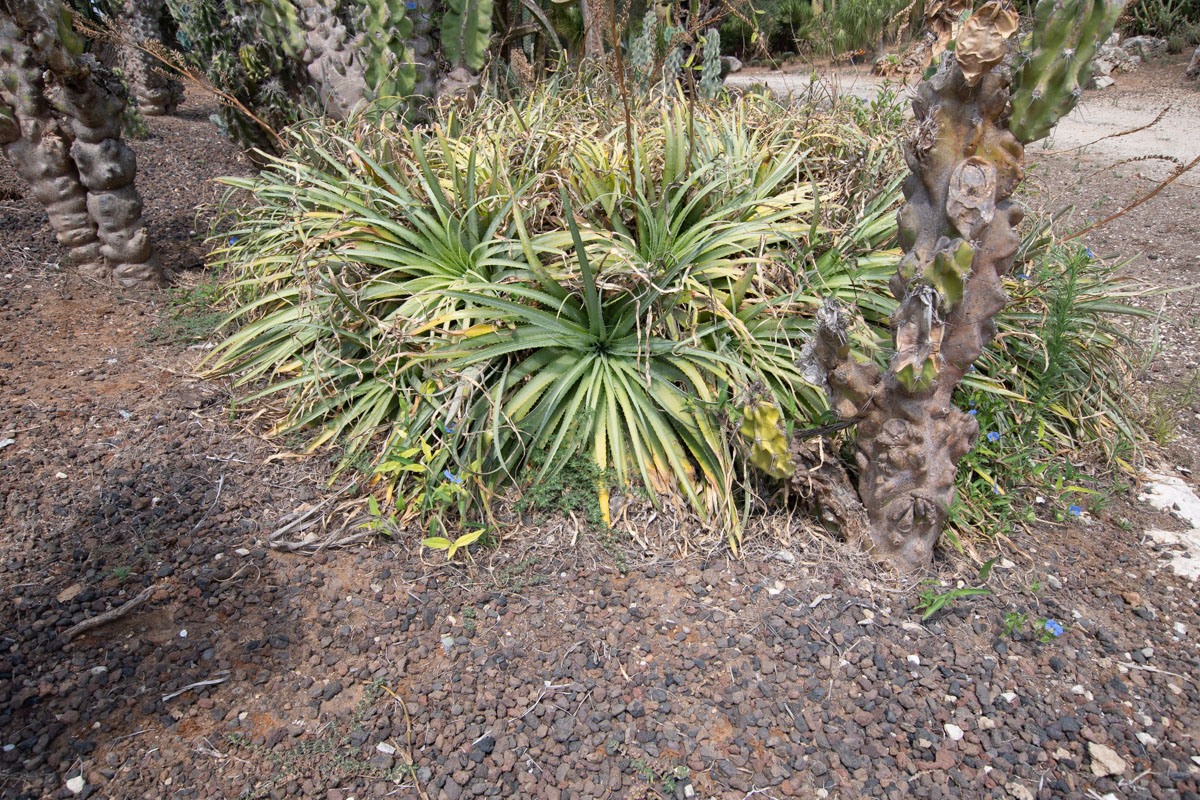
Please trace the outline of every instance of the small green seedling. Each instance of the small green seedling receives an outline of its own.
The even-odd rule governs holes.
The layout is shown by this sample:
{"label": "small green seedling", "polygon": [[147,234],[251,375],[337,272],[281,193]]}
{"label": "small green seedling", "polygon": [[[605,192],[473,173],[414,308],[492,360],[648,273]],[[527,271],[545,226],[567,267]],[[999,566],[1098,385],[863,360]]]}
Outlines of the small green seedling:
{"label": "small green seedling", "polygon": [[436,536],[427,538],[422,541],[422,545],[428,548],[447,551],[447,561],[452,560],[458,551],[467,547],[475,542],[486,532],[486,528],[482,528],[463,534],[452,541],[446,537]]}

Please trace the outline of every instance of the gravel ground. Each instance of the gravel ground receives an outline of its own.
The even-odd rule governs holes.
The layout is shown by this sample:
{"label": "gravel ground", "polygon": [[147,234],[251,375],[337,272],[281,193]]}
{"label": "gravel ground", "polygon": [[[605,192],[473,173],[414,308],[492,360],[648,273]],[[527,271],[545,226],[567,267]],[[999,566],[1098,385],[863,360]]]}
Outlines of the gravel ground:
{"label": "gravel ground", "polygon": [[[0,297],[0,440],[0,511],[0,796],[7,798],[509,798],[1200,798],[1200,617],[1194,587],[1163,568],[1163,556],[1124,528],[1178,527],[1178,522],[1115,495],[1106,511],[1061,525],[1045,523],[1006,542],[985,596],[966,598],[924,623],[911,608],[920,587],[896,584],[790,522],[750,541],[744,559],[729,559],[722,548],[676,557],[579,533],[575,546],[554,545],[549,536],[516,536],[468,568],[424,561],[410,539],[308,556],[271,551],[262,540],[282,516],[323,496],[326,464],[290,459],[256,434],[258,421],[229,420],[226,388],[191,377],[198,354],[163,294],[129,295],[86,284],[57,266],[57,250],[36,208],[4,164],[0,169],[3,293]],[[200,261],[195,206],[216,196],[207,178],[249,169],[206,121],[208,110],[193,100],[181,118],[149,121],[156,138],[136,144],[149,217],[170,265],[184,269]],[[1051,643],[1002,631],[1010,612],[1060,621],[1066,632]],[[68,628],[148,592],[136,611],[68,641]],[[950,556],[936,564],[946,588],[974,578],[972,566]]]}

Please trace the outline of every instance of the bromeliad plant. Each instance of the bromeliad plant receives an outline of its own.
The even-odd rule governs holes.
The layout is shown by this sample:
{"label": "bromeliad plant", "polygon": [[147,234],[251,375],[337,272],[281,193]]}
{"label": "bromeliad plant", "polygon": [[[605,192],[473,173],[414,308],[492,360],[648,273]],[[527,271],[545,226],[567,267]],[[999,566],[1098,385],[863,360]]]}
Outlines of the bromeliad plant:
{"label": "bromeliad plant", "polygon": [[856,456],[861,515],[842,514],[846,534],[886,564],[909,572],[927,566],[954,501],[958,462],[970,449],[979,430],[976,418],[953,407],[951,395],[999,330],[995,319],[1008,300],[1003,284],[1021,244],[1015,230],[1024,215],[1009,198],[1022,179],[1023,145],[1046,135],[1057,119],[1074,107],[1094,46],[1108,35],[1124,3],[1116,0],[1040,0],[1031,51],[1010,75],[1008,41],[1017,30],[1017,13],[1004,2],[987,2],[962,26],[954,50],[928,72],[912,105],[918,125],[905,150],[911,175],[905,183],[906,205],[901,209],[899,239],[905,253],[889,283],[898,305],[893,315],[894,352],[886,369],[855,359],[850,348],[851,315],[832,299],[820,311],[816,334],[805,354],[812,378],[826,386],[831,407],[842,420],[857,424]]}

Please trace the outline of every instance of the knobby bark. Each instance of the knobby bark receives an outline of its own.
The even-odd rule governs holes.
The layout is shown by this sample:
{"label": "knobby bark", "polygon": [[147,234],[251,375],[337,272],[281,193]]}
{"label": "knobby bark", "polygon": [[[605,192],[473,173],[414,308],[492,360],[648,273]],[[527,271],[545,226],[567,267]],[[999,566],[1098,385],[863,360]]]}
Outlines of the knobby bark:
{"label": "knobby bark", "polygon": [[70,258],[84,275],[130,287],[159,285],[164,279],[142,220],[142,201],[134,186],[135,156],[120,138],[123,99],[100,81],[71,30],[68,11],[57,3],[44,4],[31,0],[8,0],[0,22],[0,139],[5,153],[45,209],[59,242],[68,248]]}
{"label": "knobby bark", "polygon": [[[852,512],[837,515],[846,535],[885,563],[908,572],[929,564],[955,495],[957,462],[972,446],[979,430],[976,419],[951,405],[952,391],[997,332],[993,318],[1008,301],[1001,280],[1011,267],[1020,242],[1015,230],[1023,214],[1009,199],[1022,179],[1023,146],[1007,128],[1010,72],[1003,64],[1007,40],[1015,30],[1015,14],[1006,13],[960,35],[958,53],[946,53],[936,73],[921,84],[913,105],[917,126],[904,151],[910,174],[903,188],[906,202],[899,214],[900,239],[904,255],[889,286],[900,305],[893,318],[895,353],[887,370],[854,359],[849,348],[849,314],[831,300],[820,310],[816,333],[803,358],[812,378],[825,386],[833,411],[844,420],[857,420],[858,495],[867,517],[858,525]],[[805,468],[800,462],[792,483]]]}

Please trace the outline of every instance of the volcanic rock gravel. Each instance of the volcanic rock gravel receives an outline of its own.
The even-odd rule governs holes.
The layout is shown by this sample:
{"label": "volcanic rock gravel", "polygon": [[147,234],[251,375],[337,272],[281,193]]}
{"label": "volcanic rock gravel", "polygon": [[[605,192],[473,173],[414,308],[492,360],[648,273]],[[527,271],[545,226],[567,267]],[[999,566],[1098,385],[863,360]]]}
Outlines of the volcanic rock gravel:
{"label": "volcanic rock gravel", "polygon": [[[1170,574],[1155,551],[1106,519],[1085,519],[1016,536],[989,579],[993,596],[965,599],[923,624],[911,608],[918,588],[873,576],[848,554],[843,563],[779,541],[754,540],[740,561],[720,550],[676,560],[625,546],[614,560],[586,531],[575,548],[506,545],[496,554],[479,551],[471,568],[423,561],[413,537],[309,556],[277,553],[262,543],[278,518],[326,493],[323,465],[286,459],[229,415],[225,387],[189,378],[198,351],[146,342],[146,330],[165,315],[163,295],[124,295],[86,284],[56,266],[57,251],[31,201],[19,197],[0,207],[6,249],[22,253],[5,266],[0,361],[0,465],[0,797],[185,798],[638,798],[643,797],[1200,798],[1200,698],[1195,587]],[[152,229],[174,226],[175,267],[196,257],[186,203],[214,196],[203,179],[244,169],[192,100],[184,119],[149,120],[157,139],[137,144]],[[1067,632],[1050,643],[1002,632],[1010,611],[1059,620]],[[65,630],[127,601],[154,586],[145,605],[68,642]],[[955,560],[937,564],[948,582],[975,577]]]}

